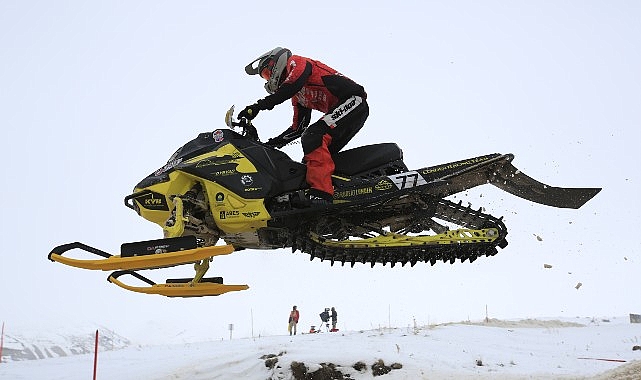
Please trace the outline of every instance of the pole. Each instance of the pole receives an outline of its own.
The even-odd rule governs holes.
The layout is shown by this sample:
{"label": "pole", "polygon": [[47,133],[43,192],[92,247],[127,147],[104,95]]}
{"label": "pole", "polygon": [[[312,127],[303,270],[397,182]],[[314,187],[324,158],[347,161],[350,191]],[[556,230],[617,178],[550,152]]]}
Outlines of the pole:
{"label": "pole", "polygon": [[391,304],[388,304],[388,329],[392,330],[391,329]]}
{"label": "pole", "polygon": [[2,329],[0,335],[0,363],[2,363],[2,352],[3,348],[4,330],[4,320],[2,324]]}
{"label": "pole", "polygon": [[99,332],[100,331],[96,330],[95,335],[95,344],[94,357],[93,376],[93,380],[96,380],[97,372],[97,368],[98,350]]}

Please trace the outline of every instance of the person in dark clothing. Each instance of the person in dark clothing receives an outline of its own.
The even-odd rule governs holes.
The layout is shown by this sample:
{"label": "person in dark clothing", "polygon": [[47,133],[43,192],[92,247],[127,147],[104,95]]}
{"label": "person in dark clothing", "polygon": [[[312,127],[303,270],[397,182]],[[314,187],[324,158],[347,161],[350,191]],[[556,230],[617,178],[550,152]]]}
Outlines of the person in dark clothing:
{"label": "person in dark clothing", "polygon": [[332,307],[331,310],[331,316],[332,330],[329,331],[339,331],[336,329],[337,321],[337,313],[334,307]]}
{"label": "person in dark clothing", "polygon": [[329,314],[330,309],[329,308],[325,308],[324,311],[319,314],[319,315],[321,319],[322,323],[324,323],[326,327],[326,331],[329,331],[329,327],[330,313]]}
{"label": "person in dark clothing", "polygon": [[[252,75],[258,74],[267,81],[264,88],[271,94],[244,108],[239,114],[238,118],[254,119],[261,110],[269,110],[291,98],[293,106],[293,123],[279,136],[268,140],[267,144],[279,148],[300,137],[304,154],[304,161],[307,167],[306,180],[310,187],[307,195],[311,206],[325,206],[332,204],[334,191],[331,178],[335,168],[332,156],[341,150],[363,126],[369,114],[369,108],[366,100],[367,95],[363,87],[322,62],[293,54],[289,49],[278,47],[258,57],[244,68],[246,73]],[[325,113],[319,120],[310,125],[311,113],[312,109]]]}

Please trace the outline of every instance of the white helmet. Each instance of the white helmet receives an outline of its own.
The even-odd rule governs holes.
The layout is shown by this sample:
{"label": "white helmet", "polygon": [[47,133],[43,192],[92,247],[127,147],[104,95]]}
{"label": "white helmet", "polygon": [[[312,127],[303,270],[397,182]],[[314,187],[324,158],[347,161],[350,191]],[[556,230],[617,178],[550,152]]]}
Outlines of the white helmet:
{"label": "white helmet", "polygon": [[[281,83],[285,79],[284,75],[286,71],[287,62],[292,55],[291,50],[281,47],[277,47],[267,52],[248,64],[245,68],[246,73],[250,75],[260,74],[263,79],[267,80],[265,87],[268,93],[272,94],[276,92]],[[258,61],[258,65],[254,66]]]}

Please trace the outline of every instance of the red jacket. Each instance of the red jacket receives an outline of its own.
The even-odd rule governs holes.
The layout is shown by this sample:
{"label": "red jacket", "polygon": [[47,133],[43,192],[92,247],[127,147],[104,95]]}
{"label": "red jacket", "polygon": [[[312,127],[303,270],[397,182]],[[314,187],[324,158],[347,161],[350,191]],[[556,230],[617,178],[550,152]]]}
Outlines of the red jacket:
{"label": "red jacket", "polygon": [[288,61],[286,77],[276,92],[257,102],[261,109],[270,109],[290,98],[294,108],[294,116],[291,128],[295,130],[306,128],[309,123],[312,109],[327,114],[337,105],[351,96],[357,95],[366,98],[366,94],[364,88],[332,68],[319,61],[293,54]]}
{"label": "red jacket", "polygon": [[298,310],[293,310],[290,312],[290,316],[289,318],[291,322],[292,320],[297,323],[298,323],[299,318],[299,314]]}

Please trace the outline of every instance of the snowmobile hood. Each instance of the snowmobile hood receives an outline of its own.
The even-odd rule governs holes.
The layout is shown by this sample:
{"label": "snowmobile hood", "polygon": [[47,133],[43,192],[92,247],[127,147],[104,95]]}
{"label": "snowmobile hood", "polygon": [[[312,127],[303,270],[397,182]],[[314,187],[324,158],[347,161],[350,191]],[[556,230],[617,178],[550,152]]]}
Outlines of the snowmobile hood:
{"label": "snowmobile hood", "polygon": [[149,187],[158,183],[165,182],[169,180],[168,174],[185,161],[198,155],[212,151],[225,142],[234,140],[242,137],[232,130],[224,129],[220,129],[215,131],[202,133],[176,150],[171,156],[165,165],[155,171],[146,177],[135,186],[135,190]]}

